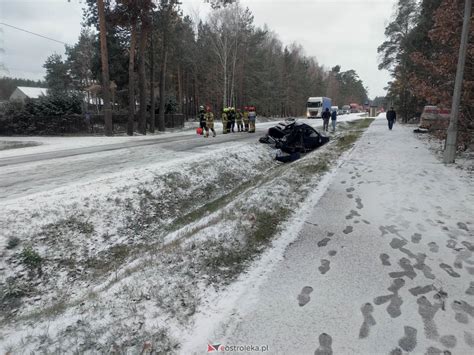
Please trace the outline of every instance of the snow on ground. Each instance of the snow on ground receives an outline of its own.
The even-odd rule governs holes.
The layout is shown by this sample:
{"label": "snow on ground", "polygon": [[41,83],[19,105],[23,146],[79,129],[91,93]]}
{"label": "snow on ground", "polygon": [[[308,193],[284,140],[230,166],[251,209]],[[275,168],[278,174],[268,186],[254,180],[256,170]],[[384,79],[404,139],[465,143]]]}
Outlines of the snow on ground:
{"label": "snow on ground", "polygon": [[0,332],[1,350],[16,349],[22,343],[22,351],[63,351],[67,349],[81,349],[85,351],[106,351],[115,346],[121,349],[139,349],[144,342],[152,340],[163,351],[175,351],[184,327],[207,299],[203,295],[216,292],[237,277],[251,260],[264,249],[272,236],[278,232],[280,222],[290,215],[319,182],[319,175],[324,172],[337,156],[333,143],[290,165],[281,165],[273,160],[274,151],[265,145],[232,143],[223,148],[210,152],[201,151],[191,155],[113,174],[85,183],[73,183],[54,190],[8,201],[3,206],[0,218],[2,261],[0,268],[2,276],[2,310],[7,320],[14,320]]}
{"label": "snow on ground", "polygon": [[270,353],[293,353],[296,348],[299,354],[399,354],[406,353],[429,354],[471,354],[474,347],[473,316],[474,276],[474,207],[473,178],[452,166],[444,166],[412,132],[412,128],[396,125],[392,131],[388,130],[382,115],[367,131],[332,178],[320,200],[321,191],[315,191],[313,206],[307,206],[302,229],[290,227],[281,235],[282,240],[295,240],[288,247],[269,251],[275,261],[257,265],[225,294],[215,300],[206,311],[197,315],[197,327],[188,336],[183,353],[201,353],[209,344],[236,345],[268,345]]}
{"label": "snow on ground", "polygon": [[[15,200],[4,205],[0,221],[1,237],[1,251],[5,250],[0,267],[3,279],[7,281],[7,292],[23,292],[32,294],[28,302],[21,307],[19,315],[57,307],[58,301],[72,303],[89,298],[90,294],[113,286],[125,259],[133,259],[131,253],[143,253],[149,248],[163,248],[164,237],[180,226],[180,216],[184,227],[188,212],[198,209],[207,201],[216,199],[244,183],[242,176],[251,179],[275,164],[267,147],[255,144],[242,150],[240,144],[231,144],[220,151],[192,156],[165,164],[150,165],[143,169],[114,174],[87,184],[71,185],[45,193]],[[44,261],[39,269],[25,267],[27,246],[38,253]],[[36,326],[15,332],[18,341],[29,335],[39,335],[45,328]],[[160,294],[161,285],[156,285],[155,298],[165,302],[168,296]],[[7,244],[18,237],[19,247],[8,248]],[[3,335],[5,340],[15,344],[15,337]],[[162,280],[170,280],[169,270],[165,270]],[[130,293],[123,293],[125,303],[130,302]],[[102,317],[92,317],[91,321],[103,321]],[[118,296],[104,297],[105,303]],[[242,151],[238,154],[228,154],[229,150]],[[113,306],[104,308],[113,313]],[[172,310],[173,299],[168,306]],[[51,330],[51,336],[59,335]],[[155,261],[161,263],[163,258]],[[172,242],[168,237],[168,245]],[[46,279],[41,275],[49,275]]]}

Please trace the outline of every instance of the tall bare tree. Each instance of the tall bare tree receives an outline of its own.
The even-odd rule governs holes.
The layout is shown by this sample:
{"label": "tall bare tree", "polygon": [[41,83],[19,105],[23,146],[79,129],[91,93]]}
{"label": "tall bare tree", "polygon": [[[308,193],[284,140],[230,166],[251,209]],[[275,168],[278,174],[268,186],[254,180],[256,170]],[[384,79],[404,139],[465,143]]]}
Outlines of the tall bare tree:
{"label": "tall bare tree", "polygon": [[217,57],[220,64],[221,74],[222,102],[224,106],[234,106],[235,75],[236,64],[238,59],[238,50],[243,38],[244,31],[251,22],[251,17],[250,13],[242,8],[238,2],[227,6],[216,8],[210,16],[208,22],[211,33],[211,41],[213,51]]}

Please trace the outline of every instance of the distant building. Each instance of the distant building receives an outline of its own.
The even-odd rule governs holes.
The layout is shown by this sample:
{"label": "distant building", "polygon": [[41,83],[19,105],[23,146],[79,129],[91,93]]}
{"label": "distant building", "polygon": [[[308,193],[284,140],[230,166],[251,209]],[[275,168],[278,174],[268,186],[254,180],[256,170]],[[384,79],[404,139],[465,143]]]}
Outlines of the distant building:
{"label": "distant building", "polygon": [[34,99],[40,98],[38,97],[47,95],[47,89],[45,88],[33,87],[24,87],[18,86],[15,90],[11,95],[9,99],[10,101],[15,100],[19,101],[23,101],[27,98]]}

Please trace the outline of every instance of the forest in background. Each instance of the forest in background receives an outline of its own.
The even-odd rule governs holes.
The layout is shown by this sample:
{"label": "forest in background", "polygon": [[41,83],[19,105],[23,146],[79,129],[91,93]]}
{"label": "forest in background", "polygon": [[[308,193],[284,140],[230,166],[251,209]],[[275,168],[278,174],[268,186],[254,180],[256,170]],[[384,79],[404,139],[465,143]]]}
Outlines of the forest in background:
{"label": "forest in background", "polygon": [[[194,20],[183,14],[178,0],[121,0],[113,1],[105,0],[104,4],[112,110],[140,116],[138,131],[144,134],[145,126],[149,126],[155,111],[160,115],[170,110],[182,113],[187,117],[195,115],[200,105],[209,105],[217,113],[225,106],[243,107],[249,105],[256,106],[259,114],[266,116],[299,116],[304,114],[307,98],[311,96],[330,96],[333,100],[333,104],[341,106],[350,102],[363,103],[367,100],[367,91],[357,73],[351,69],[343,70],[337,63],[330,69],[319,64],[316,58],[306,55],[302,46],[296,43],[285,45],[269,27],[256,27],[251,11],[241,6],[238,1],[209,1],[213,9],[205,20],[198,19]],[[46,85],[54,94],[69,91],[87,92],[91,99],[102,97],[101,54],[99,36],[99,15],[96,0],[87,0],[85,4],[84,27],[76,44],[66,47],[66,55],[51,54],[44,65],[46,72]],[[140,112],[139,107],[147,107],[147,112]],[[158,129],[165,129],[158,122]]]}
{"label": "forest in background", "polygon": [[[458,59],[464,10],[464,0],[398,0],[392,19],[385,30],[386,40],[379,46],[378,51],[380,55],[380,69],[387,69],[391,72],[393,79],[388,86],[387,100],[393,103],[405,122],[414,116],[420,113],[424,105],[437,105],[443,108],[451,108]],[[474,17],[471,17],[469,38],[463,84],[459,125],[460,143],[466,146],[473,140],[474,124]]]}

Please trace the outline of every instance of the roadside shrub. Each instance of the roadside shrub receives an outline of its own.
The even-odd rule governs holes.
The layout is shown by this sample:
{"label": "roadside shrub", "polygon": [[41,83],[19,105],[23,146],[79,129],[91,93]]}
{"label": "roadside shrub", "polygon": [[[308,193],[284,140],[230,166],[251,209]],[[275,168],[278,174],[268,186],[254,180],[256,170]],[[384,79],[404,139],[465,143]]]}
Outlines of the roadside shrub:
{"label": "roadside shrub", "polygon": [[31,269],[31,270],[36,269],[41,267],[42,259],[38,252],[34,250],[31,246],[26,246],[22,251],[20,255],[22,261],[27,267]]}
{"label": "roadside shrub", "polygon": [[3,317],[8,317],[8,312],[20,307],[22,303],[22,298],[28,295],[32,288],[25,282],[19,279],[12,277],[8,277],[5,282],[0,288],[0,308]]}
{"label": "roadside shrub", "polygon": [[64,92],[60,94],[52,92],[46,96],[41,96],[37,99],[32,100],[28,99],[23,102],[13,101],[6,103],[2,110],[0,121],[0,135],[13,135],[17,134],[30,135],[60,134],[65,133],[73,133],[84,130],[86,125],[84,119],[81,114],[83,98],[81,94]]}

